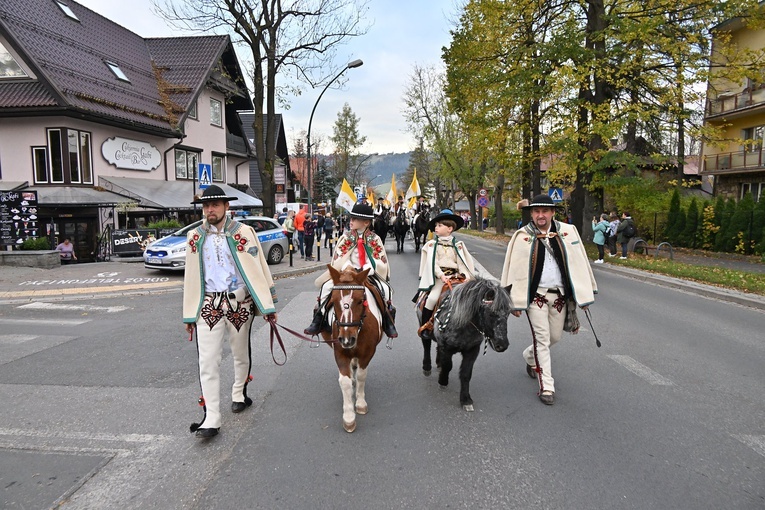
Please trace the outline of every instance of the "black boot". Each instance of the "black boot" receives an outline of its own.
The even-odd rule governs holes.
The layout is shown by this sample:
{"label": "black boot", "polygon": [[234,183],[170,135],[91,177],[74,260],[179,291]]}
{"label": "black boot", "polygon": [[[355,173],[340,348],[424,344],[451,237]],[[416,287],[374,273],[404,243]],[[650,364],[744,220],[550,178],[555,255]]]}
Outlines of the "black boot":
{"label": "black boot", "polygon": [[[434,311],[423,307],[422,312],[422,326],[428,323],[432,317]],[[433,341],[434,339],[433,330],[429,328],[425,328],[420,334],[420,337],[424,340],[428,340]]]}
{"label": "black boot", "polygon": [[318,306],[314,309],[313,318],[311,324],[304,330],[304,334],[309,335],[318,335],[322,329],[323,324],[324,320],[324,314]]}
{"label": "black boot", "polygon": [[383,312],[382,324],[384,333],[390,338],[396,338],[398,335],[397,331],[395,327],[394,320],[390,312],[387,310]]}

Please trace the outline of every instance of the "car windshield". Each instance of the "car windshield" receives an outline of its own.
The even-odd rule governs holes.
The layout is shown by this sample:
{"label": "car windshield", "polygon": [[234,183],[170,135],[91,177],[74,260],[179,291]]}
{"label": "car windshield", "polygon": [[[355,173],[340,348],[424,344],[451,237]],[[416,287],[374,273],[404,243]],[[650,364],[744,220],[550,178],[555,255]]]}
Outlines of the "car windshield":
{"label": "car windshield", "polygon": [[[279,229],[280,227],[276,223],[264,218],[239,218],[239,220],[253,227],[258,233],[266,230]],[[199,220],[184,227],[173,233],[174,236],[186,236],[189,231],[199,226],[203,220]]]}

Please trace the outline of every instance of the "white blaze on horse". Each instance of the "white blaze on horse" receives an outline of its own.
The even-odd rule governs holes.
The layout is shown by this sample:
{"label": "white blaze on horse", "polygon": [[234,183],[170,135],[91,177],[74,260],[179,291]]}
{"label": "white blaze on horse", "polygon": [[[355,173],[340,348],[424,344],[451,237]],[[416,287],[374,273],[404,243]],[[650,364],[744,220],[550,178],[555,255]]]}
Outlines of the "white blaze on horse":
{"label": "white blaze on horse", "polygon": [[365,393],[365,383],[367,375],[367,368],[382,338],[381,316],[367,279],[369,269],[359,272],[352,268],[348,268],[341,272],[328,265],[328,267],[334,285],[329,299],[330,310],[328,319],[330,331],[321,331],[322,338],[333,350],[339,373],[339,383],[343,398],[343,427],[348,432],[353,432],[356,427],[356,413],[364,415],[369,411]]}

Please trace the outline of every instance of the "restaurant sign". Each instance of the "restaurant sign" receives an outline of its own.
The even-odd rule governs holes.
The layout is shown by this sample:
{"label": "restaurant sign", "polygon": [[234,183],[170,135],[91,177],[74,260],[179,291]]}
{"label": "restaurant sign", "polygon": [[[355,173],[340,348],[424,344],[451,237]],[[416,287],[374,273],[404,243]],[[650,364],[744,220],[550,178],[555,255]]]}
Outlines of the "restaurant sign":
{"label": "restaurant sign", "polygon": [[104,141],[102,145],[102,153],[105,159],[116,167],[122,169],[149,171],[153,170],[159,167],[161,162],[161,154],[159,149],[148,143],[119,137],[111,137]]}

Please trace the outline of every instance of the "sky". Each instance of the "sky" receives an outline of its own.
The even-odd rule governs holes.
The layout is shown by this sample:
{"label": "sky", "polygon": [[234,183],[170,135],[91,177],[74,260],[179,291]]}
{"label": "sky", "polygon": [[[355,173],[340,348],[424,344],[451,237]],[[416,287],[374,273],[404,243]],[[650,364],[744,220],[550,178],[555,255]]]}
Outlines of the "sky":
{"label": "sky", "polygon": [[[335,67],[340,70],[344,64],[355,59],[363,59],[363,66],[345,71],[342,89],[333,87],[327,90],[318,104],[311,127],[312,139],[319,137],[329,138],[338,113],[346,101],[359,119],[359,132],[368,139],[360,149],[362,154],[401,152],[407,152],[414,149],[415,142],[411,134],[407,132],[403,112],[404,106],[402,98],[414,66],[441,65],[441,48],[450,42],[449,31],[456,13],[455,0],[370,0],[368,16],[371,27],[366,35],[353,38],[337,52]],[[151,0],[76,0],[81,4],[143,37],[162,37],[186,35],[171,28],[153,12]],[[293,152],[294,138],[307,129],[311,111],[324,85],[315,89],[305,88],[301,96],[289,99],[291,109],[282,111],[289,150]]]}

